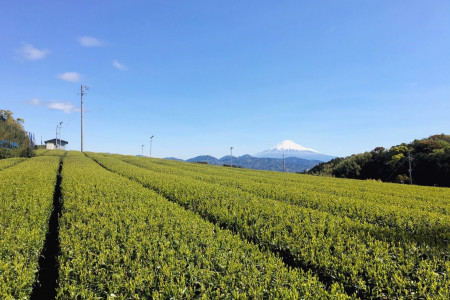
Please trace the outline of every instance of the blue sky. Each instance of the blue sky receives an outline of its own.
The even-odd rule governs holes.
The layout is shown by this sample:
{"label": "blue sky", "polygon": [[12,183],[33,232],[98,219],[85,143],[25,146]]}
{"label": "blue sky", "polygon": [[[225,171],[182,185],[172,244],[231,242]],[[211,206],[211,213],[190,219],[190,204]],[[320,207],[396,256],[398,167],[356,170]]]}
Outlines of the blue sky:
{"label": "blue sky", "polygon": [[44,140],[54,138],[57,124],[63,120],[62,139],[69,141],[69,149],[80,150],[80,84],[90,87],[85,99],[85,150],[140,155],[142,143],[148,156],[150,135],[154,135],[152,154],[157,157],[189,158],[203,153],[221,157],[228,154],[231,145],[235,155],[252,154],[269,148],[286,139],[331,155],[343,156],[370,150],[378,146],[386,147],[441,133],[450,133],[450,1],[143,1],[17,1],[4,1],[0,13],[0,78],[0,108],[12,110],[16,116],[25,119],[25,128]]}

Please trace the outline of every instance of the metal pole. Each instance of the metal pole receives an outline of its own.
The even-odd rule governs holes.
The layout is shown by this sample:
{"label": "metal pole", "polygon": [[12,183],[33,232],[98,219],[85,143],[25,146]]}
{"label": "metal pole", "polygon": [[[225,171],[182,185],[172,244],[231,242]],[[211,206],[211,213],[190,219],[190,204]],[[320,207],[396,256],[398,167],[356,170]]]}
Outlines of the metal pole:
{"label": "metal pole", "polygon": [[[61,131],[62,123],[64,122],[59,122],[61,123],[57,124],[56,129],[55,148],[56,149],[60,149],[61,147]],[[59,136],[59,144],[58,141],[58,134]]]}
{"label": "metal pole", "polygon": [[154,138],[153,134],[150,138],[150,156],[149,157],[151,158],[152,144],[152,139]]}
{"label": "metal pole", "polygon": [[408,158],[409,164],[409,168],[408,172],[409,171],[410,178],[410,182],[411,186],[413,184],[412,179],[412,163],[411,165],[412,160],[410,151],[408,151]]}
{"label": "metal pole", "polygon": [[231,156],[230,157],[230,162],[231,168],[233,166],[232,163],[232,156],[233,158],[232,153],[233,147],[230,147]]}
{"label": "metal pole", "polygon": [[84,124],[83,119],[84,111],[83,107],[84,99],[83,97],[88,89],[88,87],[81,85],[81,150],[83,153],[84,147]]}
{"label": "metal pole", "polygon": [[61,136],[62,126],[63,122],[61,121],[59,124],[59,149],[61,149],[61,138],[62,140]]}
{"label": "metal pole", "polygon": [[83,119],[83,96],[84,92],[83,85],[81,85],[81,152],[83,152],[83,140],[84,136]]}

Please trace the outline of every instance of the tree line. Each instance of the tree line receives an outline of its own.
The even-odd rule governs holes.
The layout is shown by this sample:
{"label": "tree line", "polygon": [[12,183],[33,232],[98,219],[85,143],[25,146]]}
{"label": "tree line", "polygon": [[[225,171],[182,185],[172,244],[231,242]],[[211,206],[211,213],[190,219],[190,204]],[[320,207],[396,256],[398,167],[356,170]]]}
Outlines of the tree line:
{"label": "tree line", "polygon": [[5,158],[21,156],[24,157],[30,157],[34,155],[34,153],[31,147],[29,138],[23,127],[24,121],[22,118],[14,118],[13,113],[9,110],[0,110],[0,159]]}
{"label": "tree line", "polygon": [[[450,135],[440,134],[431,136],[427,138],[416,140],[408,144],[404,143],[387,149],[383,147],[377,147],[371,151],[359,154],[355,154],[344,158],[338,158],[318,165],[305,173],[309,174],[344,178],[365,179],[372,179],[386,182],[411,183],[422,185],[450,186]],[[412,178],[409,175],[409,156],[411,156]]]}

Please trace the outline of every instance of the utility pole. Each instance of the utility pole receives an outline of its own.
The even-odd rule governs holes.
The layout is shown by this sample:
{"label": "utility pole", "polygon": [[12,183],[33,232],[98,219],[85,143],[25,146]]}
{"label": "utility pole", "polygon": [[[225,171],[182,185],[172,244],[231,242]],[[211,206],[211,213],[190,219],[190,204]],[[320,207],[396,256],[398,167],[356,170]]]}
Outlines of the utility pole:
{"label": "utility pole", "polygon": [[232,156],[233,158],[232,153],[233,147],[230,147],[231,156],[230,157],[230,162],[231,168],[233,166],[232,163]]}
{"label": "utility pole", "polygon": [[410,182],[411,186],[413,184],[412,179],[412,163],[411,165],[413,158],[412,160],[411,153],[412,152],[408,151],[408,155],[409,167],[408,171],[409,171]]}
{"label": "utility pole", "polygon": [[144,145],[142,145],[142,157],[144,155],[143,152]]}
{"label": "utility pole", "polygon": [[86,91],[88,88],[85,86],[81,85],[81,151],[82,153],[84,148],[83,145],[84,136],[83,119],[83,100],[83,96],[85,95]]}
{"label": "utility pole", "polygon": [[154,137],[153,134],[150,138],[150,154],[149,152],[150,156],[149,156],[151,159],[152,145],[152,141]]}
{"label": "utility pole", "polygon": [[59,150],[61,147],[61,130],[63,122],[60,122],[56,127],[56,136],[55,145],[55,149],[58,149],[58,134],[59,136]]}
{"label": "utility pole", "polygon": [[283,152],[283,172],[285,172],[285,156]]}
{"label": "utility pole", "polygon": [[59,149],[61,149],[61,131],[63,122],[61,121],[59,124]]}
{"label": "utility pole", "polygon": [[55,137],[56,135],[55,142],[55,149],[58,149],[58,124],[56,127],[56,132]]}

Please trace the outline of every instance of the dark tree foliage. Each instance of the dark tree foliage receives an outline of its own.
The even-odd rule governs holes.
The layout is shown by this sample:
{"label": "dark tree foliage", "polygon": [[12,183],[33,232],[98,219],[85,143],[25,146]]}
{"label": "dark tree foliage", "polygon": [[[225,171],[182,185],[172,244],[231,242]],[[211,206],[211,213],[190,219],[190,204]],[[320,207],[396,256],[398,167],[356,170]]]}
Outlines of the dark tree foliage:
{"label": "dark tree foliage", "polygon": [[409,144],[401,144],[393,147],[388,150],[382,147],[376,147],[373,151],[354,155],[344,158],[337,158],[325,163],[321,163],[307,172],[308,174],[339,177],[344,178],[367,179],[373,179],[390,182],[406,183],[410,183],[408,154],[410,151],[412,158],[412,178],[414,184],[425,185],[450,186],[450,135],[441,134],[431,136],[425,139],[415,140]]}
{"label": "dark tree foliage", "polygon": [[[33,151],[30,147],[30,141],[23,127],[24,120],[20,118],[15,119],[12,112],[8,110],[0,110],[0,141],[4,141],[4,147],[0,147],[0,158],[7,158],[20,156],[25,157],[30,157],[34,155]],[[18,145],[18,148],[12,147],[12,145]]]}

